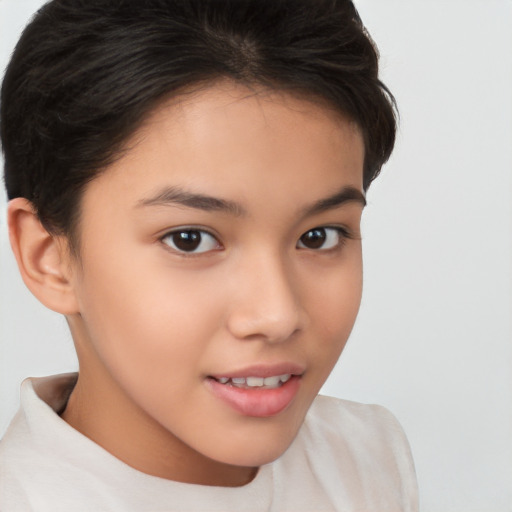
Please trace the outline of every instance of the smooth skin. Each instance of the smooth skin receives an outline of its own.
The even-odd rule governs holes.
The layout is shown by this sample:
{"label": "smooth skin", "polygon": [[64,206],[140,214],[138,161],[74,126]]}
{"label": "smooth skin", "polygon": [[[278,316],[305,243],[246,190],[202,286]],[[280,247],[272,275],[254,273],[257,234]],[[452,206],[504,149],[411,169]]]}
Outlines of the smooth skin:
{"label": "smooth skin", "polygon": [[[46,233],[25,198],[12,200],[8,209],[11,241],[24,281],[43,304],[67,316],[79,359],[79,379],[62,416],[65,421],[127,464],[148,474],[179,481],[206,485],[241,486],[254,479],[258,467],[279,457],[293,441],[312,402],[337,361],[355,321],[361,297],[362,279],[360,220],[364,202],[362,183],[364,147],[359,127],[326,107],[277,91],[255,91],[226,81],[165,103],[153,112],[130,142],[124,155],[86,187],[81,205],[79,258],[69,252],[65,238]],[[235,410],[211,392],[210,377],[243,372],[250,367],[267,368],[283,364],[300,368],[299,389],[286,409],[268,417],[252,417]]]}

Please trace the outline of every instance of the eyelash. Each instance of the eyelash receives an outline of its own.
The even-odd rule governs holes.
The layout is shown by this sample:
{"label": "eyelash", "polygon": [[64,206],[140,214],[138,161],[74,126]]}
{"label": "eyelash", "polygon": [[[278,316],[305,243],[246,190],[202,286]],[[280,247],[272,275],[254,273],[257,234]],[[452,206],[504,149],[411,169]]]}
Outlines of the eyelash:
{"label": "eyelash", "polygon": [[[223,247],[222,246],[215,235],[206,229],[194,227],[183,227],[165,233],[159,240],[172,251],[183,257],[197,257],[202,254],[218,250]],[[338,226],[331,226],[317,226],[307,231],[300,236],[297,242],[297,248],[301,250],[310,250],[314,252],[331,253],[341,249],[345,244],[347,240],[354,238],[350,232],[346,228]],[[165,239],[172,239],[173,236],[186,233],[191,234],[200,234],[199,243],[203,242],[204,235],[212,239],[216,246],[199,252],[195,251],[187,251],[177,247],[175,241],[172,241],[174,248]],[[320,248],[312,248],[305,246],[302,240],[306,235],[320,230],[324,231],[331,230],[336,232],[338,239],[335,245],[326,249]],[[324,242],[329,238],[327,236]],[[298,245],[302,243],[303,247]]]}
{"label": "eyelash", "polygon": [[[179,228],[168,232],[164,235],[160,239],[164,245],[168,246],[170,250],[184,257],[196,257],[202,254],[216,250],[221,247],[222,247],[216,236],[207,230],[202,228],[192,227],[185,227],[183,228]],[[204,235],[206,235],[214,241],[217,247],[213,247],[207,250],[198,252],[187,251],[179,249],[176,245],[174,241],[173,242],[174,248],[168,242],[167,244],[166,239],[172,239],[173,236],[187,233],[189,234],[194,233],[200,233],[199,243],[203,242]]]}
{"label": "eyelash", "polygon": [[[307,234],[322,230],[323,232],[330,230],[335,232],[338,238],[338,239],[334,246],[329,248],[322,248],[314,249],[307,247],[298,247],[298,248],[307,250],[311,250],[317,252],[329,253],[334,252],[341,249],[345,244],[347,240],[354,238],[350,232],[346,228],[339,226],[318,226],[307,231],[298,239],[297,246]],[[328,237],[324,240],[327,241]]]}

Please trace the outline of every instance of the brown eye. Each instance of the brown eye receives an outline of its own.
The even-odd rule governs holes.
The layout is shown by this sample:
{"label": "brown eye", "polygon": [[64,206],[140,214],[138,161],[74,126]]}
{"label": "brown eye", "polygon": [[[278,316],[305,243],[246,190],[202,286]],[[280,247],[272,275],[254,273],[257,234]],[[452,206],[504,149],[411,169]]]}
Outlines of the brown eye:
{"label": "brown eye", "polygon": [[178,252],[191,253],[203,253],[215,249],[219,245],[215,237],[203,230],[183,229],[169,233],[163,237],[162,241],[170,247]]}
{"label": "brown eye", "polygon": [[301,236],[297,244],[298,248],[304,248],[314,250],[325,250],[332,249],[342,244],[344,240],[347,236],[341,228],[327,227],[318,227],[308,231]]}
{"label": "brown eye", "polygon": [[321,248],[325,241],[326,237],[325,229],[321,228],[315,228],[302,235],[300,239],[301,244],[305,247],[311,249],[317,249]]}

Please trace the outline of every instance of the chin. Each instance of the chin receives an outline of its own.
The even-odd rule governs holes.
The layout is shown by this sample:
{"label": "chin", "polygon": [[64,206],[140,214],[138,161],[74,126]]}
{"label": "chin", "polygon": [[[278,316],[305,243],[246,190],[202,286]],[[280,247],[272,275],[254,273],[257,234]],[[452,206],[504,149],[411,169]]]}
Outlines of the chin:
{"label": "chin", "polygon": [[291,445],[297,434],[299,428],[295,428],[292,432],[287,429],[283,432],[269,431],[265,428],[263,432],[245,436],[244,438],[236,439],[227,439],[223,446],[217,444],[215,452],[210,454],[211,458],[223,463],[235,466],[254,467],[258,467],[272,462],[279,458]]}
{"label": "chin", "polygon": [[221,458],[223,459],[217,461],[231,466],[244,467],[249,467],[256,468],[273,462],[286,452],[287,446],[277,450],[263,451],[259,451],[252,450],[243,454],[239,453],[240,454]]}

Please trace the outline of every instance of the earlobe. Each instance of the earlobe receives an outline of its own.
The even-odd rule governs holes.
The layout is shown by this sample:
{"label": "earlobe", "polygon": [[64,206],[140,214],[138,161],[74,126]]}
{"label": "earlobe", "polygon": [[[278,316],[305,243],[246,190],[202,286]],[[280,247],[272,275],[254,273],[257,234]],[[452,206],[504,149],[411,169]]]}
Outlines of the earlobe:
{"label": "earlobe", "polygon": [[31,202],[24,198],[17,198],[10,201],[8,207],[8,221],[10,241],[23,281],[36,298],[47,307],[53,310],[66,315],[76,313],[78,309],[73,285],[71,261],[64,238],[50,234],[41,223]]}

